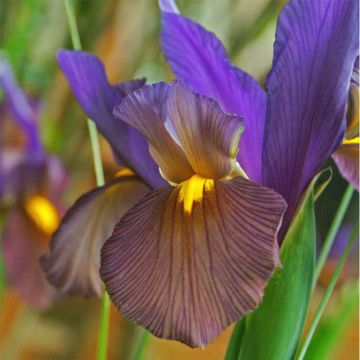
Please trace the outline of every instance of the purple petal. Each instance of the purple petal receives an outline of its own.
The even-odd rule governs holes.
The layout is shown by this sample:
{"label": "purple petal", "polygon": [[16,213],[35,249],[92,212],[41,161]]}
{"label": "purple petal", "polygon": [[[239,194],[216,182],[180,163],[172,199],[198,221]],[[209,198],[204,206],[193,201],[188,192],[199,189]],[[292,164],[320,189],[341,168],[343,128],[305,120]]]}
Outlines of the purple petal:
{"label": "purple petal", "polygon": [[168,104],[168,128],[175,138],[180,144],[185,153],[188,160],[196,174],[206,178],[217,179],[227,176],[236,168],[236,157],[238,150],[239,139],[243,129],[243,123],[241,118],[237,116],[224,113],[216,101],[201,95],[193,93],[182,81],[174,81],[170,89]]}
{"label": "purple petal", "polygon": [[255,308],[261,300],[264,288],[275,267],[279,264],[276,236],[285,207],[283,198],[271,190],[238,177],[232,180],[215,182],[203,188],[202,201],[196,203],[192,213],[185,213],[181,197],[182,185],[174,189],[169,187],[152,192],[125,214],[102,249],[100,273],[112,300],[123,315],[160,337],[179,340],[193,347],[206,345],[214,339],[223,329]]}
{"label": "purple petal", "polygon": [[159,0],[159,4],[161,11],[166,12],[175,13],[179,13],[179,11],[174,0]]}
{"label": "purple petal", "polygon": [[104,242],[111,234],[115,225],[124,213],[149,191],[148,187],[134,177],[122,177],[116,179],[104,186],[100,187],[81,196],[68,211],[62,220],[59,228],[53,236],[49,252],[41,258],[41,263],[50,283],[64,293],[79,294],[87,296],[96,295],[100,297],[102,293],[102,283],[99,276],[100,258],[100,250]]}
{"label": "purple petal", "polygon": [[165,183],[159,174],[157,166],[149,154],[147,141],[137,130],[120,121],[115,120],[113,116],[113,108],[120,103],[128,91],[135,88],[134,85],[143,86],[142,80],[125,85],[118,85],[111,86],[107,79],[104,67],[100,60],[95,56],[82,51],[71,51],[63,50],[58,53],[58,61],[79,103],[85,112],[97,125],[100,131],[113,147],[117,156],[123,164],[131,168],[152,187],[159,187]]}
{"label": "purple petal", "polygon": [[241,139],[238,157],[240,164],[251,179],[255,181],[261,181],[261,160],[264,124],[266,103],[266,97],[265,93],[253,78],[241,70],[232,66],[223,46],[213,33],[209,32],[199,25],[188,19],[171,11],[171,4],[164,0],[160,3],[163,11],[162,18],[163,23],[162,32],[162,46],[167,59],[175,75],[182,80],[196,92],[217,100],[226,112],[237,114],[244,117],[245,130]]}
{"label": "purple petal", "polygon": [[55,296],[55,289],[50,286],[39,265],[39,258],[44,252],[49,240],[32,222],[21,210],[15,210],[8,216],[7,220],[2,238],[2,248],[5,263],[6,273],[9,280],[10,287],[22,298],[33,306],[39,308],[43,308],[49,305]]}
{"label": "purple petal", "polygon": [[122,121],[138,129],[147,139],[150,145],[150,152],[160,168],[165,178],[170,182],[179,183],[187,179],[193,175],[193,171],[187,160],[185,155],[181,148],[173,140],[165,127],[165,122],[167,115],[167,102],[169,87],[166,83],[159,83],[145,86],[123,100],[121,104],[114,109],[114,114],[118,121]]}
{"label": "purple petal", "polygon": [[292,1],[287,4],[280,15],[277,27],[273,65],[266,82],[268,90],[268,101],[263,153],[263,182],[283,195],[289,206],[284,221],[286,227],[295,209],[300,196],[311,179],[343,139],[345,127],[344,119],[350,80],[358,48],[358,1],[343,1],[323,0],[321,1]]}
{"label": "purple petal", "polygon": [[29,149],[33,156],[39,158],[43,157],[43,149],[38,129],[37,119],[37,115],[34,108],[23,91],[18,85],[13,73],[10,63],[0,53],[0,89],[3,89],[6,99],[14,119],[22,129],[27,137]]}
{"label": "purple petal", "polygon": [[351,79],[351,84],[359,88],[360,84],[359,83],[359,54],[356,58],[352,74]]}
{"label": "purple petal", "polygon": [[[352,230],[353,230],[351,225],[344,223],[340,228],[334,240],[333,244],[329,253],[329,257],[330,259],[339,260],[352,234]],[[357,244],[354,244],[353,248],[355,248]]]}
{"label": "purple petal", "polygon": [[344,144],[335,151],[332,156],[342,176],[359,192],[359,144]]}

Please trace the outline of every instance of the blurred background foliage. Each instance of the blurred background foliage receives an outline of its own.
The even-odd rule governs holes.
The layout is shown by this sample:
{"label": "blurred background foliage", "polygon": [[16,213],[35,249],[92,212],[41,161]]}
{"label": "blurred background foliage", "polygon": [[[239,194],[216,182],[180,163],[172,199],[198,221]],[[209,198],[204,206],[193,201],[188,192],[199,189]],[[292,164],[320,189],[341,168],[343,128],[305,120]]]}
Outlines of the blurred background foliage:
{"label": "blurred background foliage", "polygon": [[[61,48],[71,48],[70,38],[63,0],[1,0],[0,5],[0,48],[11,61],[19,83],[31,96],[40,101],[41,107],[40,125],[42,138],[48,152],[61,158],[68,173],[69,180],[63,201],[68,206],[82,193],[94,186],[91,152],[85,119],[57,65],[56,52]],[[161,52],[159,36],[161,26],[160,15],[156,0],[75,0],[76,11],[83,48],[96,54],[104,61],[110,81],[117,82],[145,76],[150,82],[172,79],[172,74]],[[1,311],[0,326],[0,358],[4,360],[13,359],[94,359],[100,301],[93,299],[61,298],[51,308],[40,312],[30,308],[7,287]],[[223,42],[235,64],[251,74],[263,84],[272,60],[272,49],[277,16],[285,1],[261,0],[177,0],[183,14],[195,20],[216,33]],[[307,359],[358,359],[358,289],[357,285],[358,269],[357,248],[347,265],[308,353]],[[150,338],[145,360],[160,359],[198,359],[215,360],[223,358],[231,329],[227,329],[215,342],[204,350],[192,350],[179,343]],[[139,331],[112,308],[109,359],[132,359]],[[334,178],[318,202],[317,212],[319,244],[324,237],[346,185],[334,167]],[[311,308],[315,309],[334,268],[335,259],[329,259],[321,278],[321,283],[316,290]],[[102,152],[106,174],[110,176],[116,171],[109,146],[102,140]],[[358,196],[355,196],[345,219],[346,224],[354,224],[358,216]],[[2,138],[3,143],[10,140]],[[328,166],[334,165],[329,161]]]}

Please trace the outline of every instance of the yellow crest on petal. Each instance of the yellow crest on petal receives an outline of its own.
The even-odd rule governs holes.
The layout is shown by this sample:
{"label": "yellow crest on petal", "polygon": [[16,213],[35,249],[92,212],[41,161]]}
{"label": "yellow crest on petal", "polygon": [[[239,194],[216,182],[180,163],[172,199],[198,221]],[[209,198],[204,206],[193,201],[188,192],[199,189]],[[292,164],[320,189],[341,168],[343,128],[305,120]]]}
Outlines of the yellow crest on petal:
{"label": "yellow crest on petal", "polygon": [[58,212],[54,205],[50,201],[44,197],[39,195],[31,197],[25,201],[25,210],[27,214],[31,219],[38,227],[42,231],[47,235],[51,235],[55,231],[58,226],[60,219]]}
{"label": "yellow crest on petal", "polygon": [[191,178],[185,181],[180,184],[180,190],[179,194],[178,201],[183,203],[184,212],[190,214],[192,211],[194,202],[201,202],[205,191],[209,191],[213,190],[214,186],[214,180],[201,177],[202,176],[194,175]]}
{"label": "yellow crest on petal", "polygon": [[349,144],[358,144],[359,146],[360,142],[360,138],[359,136],[351,139],[344,139],[343,143],[344,145]]}
{"label": "yellow crest on petal", "polygon": [[122,167],[115,175],[115,177],[121,177],[132,176],[136,176],[136,175],[131,169],[126,167]]}

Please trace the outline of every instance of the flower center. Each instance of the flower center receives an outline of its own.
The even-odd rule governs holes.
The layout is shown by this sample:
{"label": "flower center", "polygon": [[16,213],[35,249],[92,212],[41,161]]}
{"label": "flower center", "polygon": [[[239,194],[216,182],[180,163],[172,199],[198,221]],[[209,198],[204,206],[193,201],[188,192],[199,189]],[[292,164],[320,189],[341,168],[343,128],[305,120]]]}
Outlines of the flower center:
{"label": "flower center", "polygon": [[55,231],[58,226],[60,220],[59,215],[57,210],[51,202],[44,197],[39,195],[34,196],[26,200],[25,205],[25,210],[27,214],[36,225],[47,235],[51,235]]}
{"label": "flower center", "polygon": [[192,211],[194,202],[198,203],[202,201],[203,197],[205,191],[209,191],[213,190],[214,186],[214,180],[210,179],[204,178],[198,175],[193,175],[191,178],[183,182],[179,185],[180,189],[178,201],[183,203],[184,212],[190,214]]}

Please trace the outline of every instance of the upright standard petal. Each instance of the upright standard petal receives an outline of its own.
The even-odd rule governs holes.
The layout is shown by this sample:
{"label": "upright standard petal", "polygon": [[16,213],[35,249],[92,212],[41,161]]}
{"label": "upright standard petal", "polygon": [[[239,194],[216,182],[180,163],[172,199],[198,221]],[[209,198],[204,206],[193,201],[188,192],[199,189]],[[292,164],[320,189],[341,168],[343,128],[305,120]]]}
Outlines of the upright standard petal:
{"label": "upright standard petal", "polygon": [[175,75],[182,80],[196,92],[217,100],[225,111],[239,115],[244,118],[245,130],[241,139],[238,157],[239,162],[249,177],[255,181],[261,181],[261,160],[266,101],[266,94],[256,81],[243,71],[232,66],[223,46],[213,33],[209,32],[194,22],[176,13],[176,7],[172,1],[162,0],[160,4],[162,11],[162,44],[165,55]]}
{"label": "upright standard petal", "polygon": [[358,50],[358,0],[335,1],[331,0],[313,1],[297,1],[293,0],[286,5],[280,15],[277,27],[272,68],[267,78],[268,98],[263,155],[263,180],[265,185],[270,187],[282,194],[288,203],[288,210],[284,220],[284,232],[295,209],[300,196],[311,179],[343,139],[345,128],[344,119],[351,75]]}
{"label": "upright standard petal", "polygon": [[164,177],[169,181],[175,183],[179,183],[187,179],[193,175],[193,171],[185,156],[184,152],[179,146],[171,137],[165,127],[165,123],[167,115],[167,102],[169,90],[169,85],[165,83],[156,83],[158,84],[147,85],[136,91],[121,102],[121,104],[114,109],[115,118],[128,124],[133,126],[143,134],[149,142],[150,146],[150,152],[160,168]]}
{"label": "upright standard petal", "polygon": [[58,53],[58,60],[62,70],[70,84],[75,95],[79,103],[85,112],[97,125],[100,131],[110,143],[114,150],[117,158],[121,160],[122,164],[132,168],[138,175],[152,187],[158,187],[166,184],[159,174],[157,166],[149,154],[147,141],[137,130],[120,121],[115,120],[113,116],[113,108],[120,103],[123,97],[136,88],[144,85],[144,81],[140,80],[126,84],[118,84],[111,86],[107,79],[104,67],[100,60],[95,56],[82,51],[71,51],[63,50]]}
{"label": "upright standard petal", "polygon": [[224,113],[216,101],[193,92],[181,81],[174,81],[171,87],[168,102],[168,110],[167,127],[169,131],[181,146],[185,153],[188,160],[196,174],[205,178],[218,179],[226,176],[234,170],[236,166],[236,158],[240,136],[243,130],[243,120],[238,116]]}
{"label": "upright standard petal", "polygon": [[24,92],[19,86],[15,78],[10,64],[2,53],[0,55],[0,87],[4,92],[7,103],[15,121],[16,121],[23,131],[27,138],[29,150],[34,157],[41,158],[43,155],[43,149],[38,128],[36,111]]}
{"label": "upright standard petal", "polygon": [[81,196],[69,210],[66,214],[52,239],[49,253],[41,257],[41,264],[50,282],[63,293],[83,295],[87,296],[96,295],[100,297],[102,293],[102,283],[99,276],[100,258],[100,250],[103,244],[111,234],[115,225],[124,213],[148,192],[149,188],[135,177],[124,176],[116,179],[104,186],[100,187]]}
{"label": "upright standard petal", "polygon": [[201,201],[196,202],[189,213],[183,203],[183,185],[174,188],[168,187],[152,192],[125,214],[116,227],[113,234],[102,249],[100,273],[112,300],[124,315],[150,331],[156,336],[179,340],[193,347],[207,345],[226,327],[256,307],[261,300],[266,282],[279,262],[276,236],[285,207],[282,197],[271,190],[238,177],[228,181],[205,181],[202,190]]}

